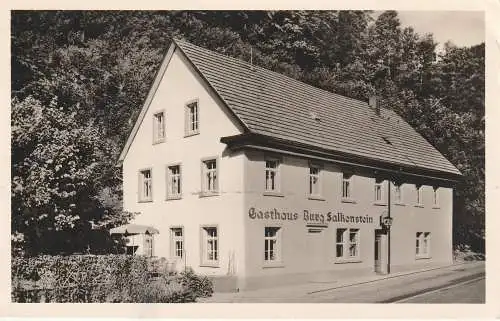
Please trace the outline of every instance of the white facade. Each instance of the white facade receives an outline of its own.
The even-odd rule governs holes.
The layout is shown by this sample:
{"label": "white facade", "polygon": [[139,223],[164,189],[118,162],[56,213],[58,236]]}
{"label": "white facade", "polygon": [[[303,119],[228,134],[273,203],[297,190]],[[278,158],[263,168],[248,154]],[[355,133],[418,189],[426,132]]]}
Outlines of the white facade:
{"label": "white facade", "polygon": [[[220,137],[230,135],[239,134],[241,130],[228,114],[227,110],[208,89],[202,80],[179,53],[174,52],[151,103],[123,162],[123,192],[124,208],[129,211],[142,213],[135,218],[134,223],[154,226],[161,231],[155,238],[155,255],[163,257],[171,257],[170,227],[182,227],[184,231],[186,264],[193,267],[198,271],[208,274],[225,275],[237,266],[240,270],[244,268],[242,262],[244,254],[243,238],[241,234],[244,217],[235,213],[234,209],[243,208],[243,196],[242,192],[244,159],[242,155],[224,155],[225,144],[219,142]],[[217,226],[219,234],[223,233],[232,242],[220,242],[219,269],[199,267],[201,226]],[[219,171],[219,192],[217,196],[201,196],[201,161],[208,158],[217,159],[219,167],[224,170]],[[167,167],[172,164],[179,164],[181,169],[182,199],[167,200]],[[199,103],[199,134],[185,137],[185,112],[186,104],[197,99]],[[152,169],[152,202],[139,202],[139,172],[143,169]],[[163,143],[153,143],[153,115],[161,110],[165,113],[166,136]]]}
{"label": "white facade", "polygon": [[[376,250],[376,244],[388,244],[386,234],[377,240],[377,231],[381,230],[380,217],[387,214],[387,179],[377,181],[373,170],[363,168],[353,170],[347,197],[343,197],[345,167],[333,162],[294,155],[290,153],[255,149],[230,151],[220,138],[244,133],[239,122],[179,50],[173,50],[164,64],[164,69],[153,88],[140,120],[123,155],[123,188],[124,210],[140,213],[132,223],[152,226],[160,232],[154,236],[153,255],[176,261],[178,267],[189,266],[199,273],[214,276],[232,278],[236,281],[230,287],[249,288],[308,279],[319,274],[362,272],[374,272],[388,261],[386,245]],[[416,182],[407,181],[402,183],[400,192],[396,192],[396,185],[391,185],[391,214],[394,222],[391,229],[391,263],[394,267],[415,264],[452,263],[452,187],[441,186],[437,189],[438,203],[434,205],[434,182],[423,183],[420,195],[421,201],[417,204]],[[205,194],[207,175],[203,167],[206,160],[216,160],[216,193]],[[168,175],[170,166],[179,166],[180,195],[168,195],[167,190],[172,187]],[[143,170],[149,171],[150,183],[147,193],[151,194],[150,199],[143,200],[144,186],[141,177]],[[187,105],[197,102],[197,132],[188,131],[194,120]],[[345,217],[355,217],[349,222],[328,221],[327,217],[340,216],[339,212]],[[158,124],[158,113],[163,113],[164,139]],[[206,233],[215,227],[216,234]],[[270,175],[275,164],[278,171]],[[265,164],[269,159],[278,162]],[[315,183],[311,185],[311,172]],[[339,234],[345,232],[339,242]]]}

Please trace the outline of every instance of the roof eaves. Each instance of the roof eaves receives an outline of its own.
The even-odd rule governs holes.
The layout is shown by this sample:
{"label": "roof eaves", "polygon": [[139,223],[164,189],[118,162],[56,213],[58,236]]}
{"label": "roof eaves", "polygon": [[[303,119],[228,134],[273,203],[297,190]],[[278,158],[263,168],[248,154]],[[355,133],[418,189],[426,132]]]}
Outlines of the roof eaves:
{"label": "roof eaves", "polygon": [[[220,138],[221,142],[227,144],[229,148],[262,147],[281,147],[288,152],[293,154],[293,150],[299,150],[303,152],[305,156],[309,156],[313,157],[317,154],[321,154],[323,158],[333,162],[343,163],[361,167],[378,169],[390,172],[404,174],[419,177],[425,177],[452,182],[459,182],[463,181],[463,175],[446,171],[434,170],[427,168],[416,166],[412,166],[385,161],[372,159],[367,157],[323,149],[303,143],[279,139],[261,134],[249,133],[230,136]],[[416,174],[414,171],[422,172],[424,174]],[[365,165],[365,161],[372,165]]]}

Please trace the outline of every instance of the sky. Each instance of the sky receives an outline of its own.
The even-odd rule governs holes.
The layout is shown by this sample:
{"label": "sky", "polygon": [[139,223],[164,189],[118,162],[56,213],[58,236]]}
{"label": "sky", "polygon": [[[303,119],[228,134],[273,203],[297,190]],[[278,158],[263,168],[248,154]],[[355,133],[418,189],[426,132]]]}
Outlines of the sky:
{"label": "sky", "polygon": [[418,34],[432,33],[435,41],[439,43],[441,48],[448,40],[459,46],[470,46],[484,42],[485,38],[484,13],[480,11],[398,11],[398,15],[400,19],[402,26],[412,26]]}

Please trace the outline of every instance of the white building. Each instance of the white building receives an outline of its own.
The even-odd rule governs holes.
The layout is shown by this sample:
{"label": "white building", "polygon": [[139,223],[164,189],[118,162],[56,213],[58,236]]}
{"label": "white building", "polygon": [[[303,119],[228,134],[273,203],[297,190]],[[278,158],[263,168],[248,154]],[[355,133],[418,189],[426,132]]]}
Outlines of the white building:
{"label": "white building", "polygon": [[[251,288],[302,281],[323,276],[332,278],[354,273],[386,273],[389,265],[392,271],[412,265],[445,264],[452,262],[452,185],[462,177],[459,171],[401,118],[392,111],[376,107],[375,100],[370,104],[331,93],[245,62],[177,40],[171,44],[120,157],[123,168],[124,209],[140,213],[132,223],[152,227],[158,234],[135,234],[135,253],[165,257],[175,262],[178,268],[189,266],[199,273],[213,276],[219,289]],[[380,222],[392,220],[389,237],[388,227]]]}

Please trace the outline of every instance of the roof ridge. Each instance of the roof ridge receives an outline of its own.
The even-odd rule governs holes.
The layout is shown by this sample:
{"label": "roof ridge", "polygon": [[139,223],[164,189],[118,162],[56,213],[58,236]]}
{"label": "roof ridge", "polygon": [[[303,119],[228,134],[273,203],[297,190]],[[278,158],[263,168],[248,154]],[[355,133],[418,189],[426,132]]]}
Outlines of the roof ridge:
{"label": "roof ridge", "polygon": [[[368,102],[350,97],[339,94],[319,87],[314,86],[305,82],[286,75],[263,67],[258,65],[252,64],[244,60],[233,57],[222,53],[199,46],[185,40],[179,39],[172,39],[176,43],[183,43],[209,53],[221,56],[223,57],[248,66],[250,68],[255,68],[260,69],[266,72],[271,73],[277,76],[277,78],[286,78],[303,86],[311,88],[312,90],[319,91],[332,95],[337,96],[342,99],[351,100],[357,103],[360,103],[368,105]],[[382,106],[381,105],[381,109],[389,109]]]}

